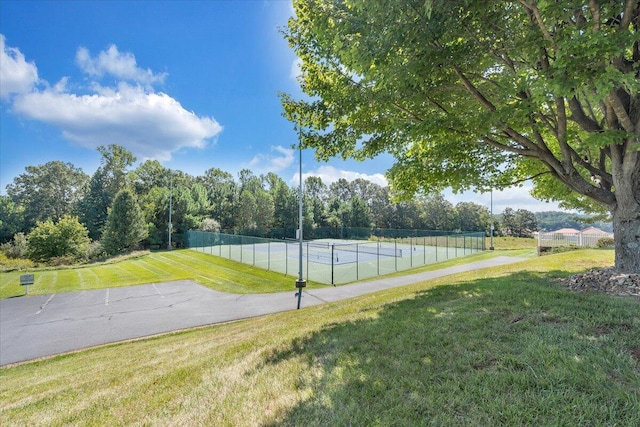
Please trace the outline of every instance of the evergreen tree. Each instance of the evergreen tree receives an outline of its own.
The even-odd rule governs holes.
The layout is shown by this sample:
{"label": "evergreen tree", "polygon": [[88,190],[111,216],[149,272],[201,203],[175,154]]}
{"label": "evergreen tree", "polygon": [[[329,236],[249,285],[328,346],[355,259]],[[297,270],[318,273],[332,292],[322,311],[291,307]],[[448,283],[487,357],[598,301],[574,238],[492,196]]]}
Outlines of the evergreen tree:
{"label": "evergreen tree", "polygon": [[89,231],[90,238],[97,241],[100,237],[108,217],[108,209],[112,204],[117,193],[127,186],[127,168],[134,164],[137,159],[128,151],[119,145],[109,145],[108,147],[98,146],[98,151],[102,154],[101,165],[90,179],[88,192],[80,206],[83,222]]}
{"label": "evergreen tree", "polygon": [[147,229],[142,212],[131,191],[126,189],[119,192],[114,200],[112,208],[110,209],[102,239],[103,248],[107,254],[113,254],[132,249],[143,240],[147,237]]}

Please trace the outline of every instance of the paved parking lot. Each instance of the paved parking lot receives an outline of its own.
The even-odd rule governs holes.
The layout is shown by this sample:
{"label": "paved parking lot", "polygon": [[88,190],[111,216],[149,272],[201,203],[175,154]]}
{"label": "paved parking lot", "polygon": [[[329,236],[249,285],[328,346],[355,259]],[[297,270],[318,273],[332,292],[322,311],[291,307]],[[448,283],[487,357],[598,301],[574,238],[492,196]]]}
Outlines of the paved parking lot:
{"label": "paved parking lot", "polygon": [[[297,304],[292,281],[292,291],[283,293],[238,295],[215,291],[190,281],[178,281],[146,285],[56,294],[18,297],[0,300],[0,365],[4,365],[72,351],[93,346],[183,329],[235,320],[295,309]],[[422,281],[450,274],[523,261],[519,258],[497,257],[492,259],[439,270],[392,278],[385,278],[343,286],[304,290],[302,307],[306,307],[353,297],[380,290]]]}
{"label": "paved parking lot", "polygon": [[295,308],[293,293],[281,294],[235,295],[218,292],[189,281],[181,281],[138,286],[13,298],[0,300],[0,365],[7,364],[92,346],[197,326],[222,322]]}

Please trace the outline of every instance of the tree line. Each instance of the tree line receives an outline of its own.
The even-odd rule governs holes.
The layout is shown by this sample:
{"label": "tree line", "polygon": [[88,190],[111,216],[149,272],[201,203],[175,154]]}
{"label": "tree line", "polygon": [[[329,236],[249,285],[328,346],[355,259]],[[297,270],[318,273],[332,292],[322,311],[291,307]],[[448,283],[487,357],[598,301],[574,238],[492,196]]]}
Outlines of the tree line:
{"label": "tree line", "polygon": [[[148,160],[133,168],[137,158],[120,145],[97,148],[102,157],[99,168],[90,177],[74,164],[55,161],[36,166],[29,166],[6,187],[7,196],[0,196],[0,241],[6,254],[14,256],[26,256],[37,261],[46,261],[52,258],[74,260],[114,254],[136,248],[165,248],[169,241],[169,212],[171,208],[171,239],[175,246],[182,245],[184,232],[193,229],[277,238],[294,237],[298,221],[299,197],[298,188],[290,186],[273,172],[258,176],[246,169],[239,172],[236,180],[233,175],[218,168],[211,168],[199,177],[163,167],[158,161]],[[420,195],[409,201],[394,202],[391,189],[360,178],[350,182],[343,178],[327,186],[320,177],[306,177],[303,188],[303,228],[306,235],[322,228],[405,229],[490,232],[491,216],[487,207],[471,202],[461,202],[454,206],[441,195]],[[536,218],[530,211],[508,209],[503,213],[501,223],[496,223],[496,234],[528,235],[537,228]]]}

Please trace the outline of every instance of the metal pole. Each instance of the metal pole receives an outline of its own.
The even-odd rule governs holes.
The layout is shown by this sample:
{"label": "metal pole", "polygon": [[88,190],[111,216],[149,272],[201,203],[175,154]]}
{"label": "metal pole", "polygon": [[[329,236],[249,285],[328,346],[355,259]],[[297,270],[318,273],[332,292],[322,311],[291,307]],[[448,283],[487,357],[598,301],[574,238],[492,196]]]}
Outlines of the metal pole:
{"label": "metal pole", "polygon": [[171,174],[170,183],[170,189],[169,210],[169,215],[168,234],[168,250],[172,250],[172,201],[173,181],[173,177]]}
{"label": "metal pole", "polygon": [[[303,191],[302,168],[302,146],[299,145],[299,219],[299,266],[298,279],[296,282],[296,287],[298,291],[296,295],[298,297],[297,302],[297,309],[299,309],[301,304],[302,289],[306,286],[306,282],[303,277]],[[301,144],[301,141],[298,142]]]}
{"label": "metal pole", "polygon": [[493,197],[492,195],[493,193],[491,189],[490,205],[491,211],[491,215],[490,236],[490,245],[489,250],[494,250],[493,236],[494,234],[494,227],[493,206]]}

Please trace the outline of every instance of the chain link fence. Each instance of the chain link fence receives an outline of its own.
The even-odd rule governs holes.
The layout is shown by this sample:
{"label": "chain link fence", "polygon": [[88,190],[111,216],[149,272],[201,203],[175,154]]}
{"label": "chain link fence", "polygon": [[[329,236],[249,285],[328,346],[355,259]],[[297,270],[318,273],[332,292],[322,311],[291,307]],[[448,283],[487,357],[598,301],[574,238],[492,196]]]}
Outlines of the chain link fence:
{"label": "chain link fence", "polygon": [[[355,240],[321,239],[303,242],[302,248],[303,268],[302,276],[308,281],[337,285],[410,269],[480,252],[485,250],[485,234],[480,232],[416,237],[388,238],[380,237],[375,240]],[[299,241],[291,239],[271,239],[258,237],[191,230],[185,234],[185,247],[205,253],[252,265],[267,270],[279,272],[296,277],[298,276],[300,249]]]}

